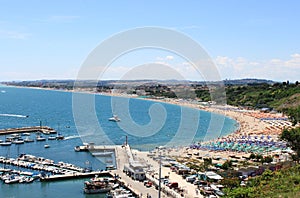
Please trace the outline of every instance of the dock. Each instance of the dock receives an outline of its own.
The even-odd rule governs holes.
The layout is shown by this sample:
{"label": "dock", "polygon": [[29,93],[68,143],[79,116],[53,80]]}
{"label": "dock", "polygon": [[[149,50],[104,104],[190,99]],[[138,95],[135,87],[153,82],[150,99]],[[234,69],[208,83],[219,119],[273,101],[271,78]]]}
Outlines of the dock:
{"label": "dock", "polygon": [[53,134],[57,133],[56,130],[50,127],[46,126],[32,126],[30,127],[13,128],[1,129],[0,130],[0,135],[5,135],[19,133],[31,133],[40,132],[44,134]]}

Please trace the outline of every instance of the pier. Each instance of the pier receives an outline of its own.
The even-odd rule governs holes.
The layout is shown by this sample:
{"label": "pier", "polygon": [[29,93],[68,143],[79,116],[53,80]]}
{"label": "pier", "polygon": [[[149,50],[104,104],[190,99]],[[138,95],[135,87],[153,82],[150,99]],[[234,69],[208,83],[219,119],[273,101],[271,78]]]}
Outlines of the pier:
{"label": "pier", "polygon": [[31,133],[40,132],[44,134],[53,134],[58,133],[54,129],[47,126],[33,126],[29,127],[13,128],[4,129],[0,129],[0,135],[5,135],[19,133]]}

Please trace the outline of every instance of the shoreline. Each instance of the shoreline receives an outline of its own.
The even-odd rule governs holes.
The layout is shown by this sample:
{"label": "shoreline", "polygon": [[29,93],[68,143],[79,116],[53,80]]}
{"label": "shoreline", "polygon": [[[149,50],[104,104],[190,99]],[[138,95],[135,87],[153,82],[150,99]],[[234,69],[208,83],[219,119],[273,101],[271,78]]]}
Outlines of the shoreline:
{"label": "shoreline", "polygon": [[[280,114],[279,113],[275,114],[259,112],[258,110],[251,110],[239,109],[238,107],[227,105],[216,105],[204,106],[198,103],[193,103],[189,101],[182,99],[162,98],[164,99],[148,98],[141,98],[137,95],[118,93],[114,92],[110,93],[104,92],[95,93],[92,89],[87,90],[85,89],[70,90],[62,89],[47,88],[35,87],[17,86],[5,85],[5,83],[3,87],[23,88],[43,90],[65,92],[78,93],[82,93],[100,95],[111,97],[120,97],[137,99],[146,100],[174,105],[191,108],[221,115],[227,117],[236,121],[238,125],[237,129],[229,134],[221,137],[222,138],[242,136],[246,136],[253,135],[251,136],[265,135],[272,136],[276,139],[283,129],[291,127],[291,122],[287,121],[287,117]],[[280,118],[280,120],[284,120],[284,124],[276,124],[277,118]],[[266,122],[262,119],[270,119],[275,122]]]}

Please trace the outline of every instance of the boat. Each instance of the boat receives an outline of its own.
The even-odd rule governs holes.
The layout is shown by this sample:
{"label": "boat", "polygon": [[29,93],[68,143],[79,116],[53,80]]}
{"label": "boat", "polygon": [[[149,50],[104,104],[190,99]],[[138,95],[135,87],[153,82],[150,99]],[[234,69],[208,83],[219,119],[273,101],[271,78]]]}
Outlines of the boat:
{"label": "boat", "polygon": [[113,165],[107,165],[105,169],[106,170],[115,170],[117,168]]}
{"label": "boat", "polygon": [[13,141],[14,144],[24,144],[24,140],[20,139]]}
{"label": "boat", "polygon": [[64,138],[64,136],[59,133],[56,137],[56,140],[63,140]]}
{"label": "boat", "polygon": [[118,122],[122,120],[117,116],[117,115],[113,115],[113,117],[109,118],[109,122],[110,121]]}
{"label": "boat", "polygon": [[6,142],[1,142],[0,145],[3,146],[10,146],[12,143],[8,141],[4,141]]}
{"label": "boat", "polygon": [[21,178],[20,176],[19,183],[30,183],[34,181],[35,180],[31,177],[26,176],[22,176]]}
{"label": "boat", "polygon": [[22,136],[30,136],[30,133],[22,133]]}
{"label": "boat", "polygon": [[84,184],[84,193],[89,194],[106,193],[113,189],[113,185],[107,181],[100,181],[96,180],[98,181],[85,181]]}
{"label": "boat", "polygon": [[48,140],[56,140],[56,137],[54,136],[50,136],[49,135]]}
{"label": "boat", "polygon": [[85,145],[81,146],[76,146],[75,145],[74,150],[77,152],[83,151],[94,150],[94,145],[96,145],[92,142],[90,143],[82,143]]}
{"label": "boat", "polygon": [[20,178],[19,176],[15,176],[13,175],[11,176],[7,179],[4,181],[4,183],[9,184],[18,183]]}
{"label": "boat", "polygon": [[24,142],[29,143],[30,142],[34,142],[34,140],[28,137],[24,139]]}
{"label": "boat", "polygon": [[37,142],[38,141],[45,141],[47,139],[39,135],[36,137]]}
{"label": "boat", "polygon": [[106,198],[131,198],[135,197],[132,192],[123,188],[117,188],[106,194]]}
{"label": "boat", "polygon": [[44,147],[45,148],[49,148],[51,146],[49,144],[45,144]]}

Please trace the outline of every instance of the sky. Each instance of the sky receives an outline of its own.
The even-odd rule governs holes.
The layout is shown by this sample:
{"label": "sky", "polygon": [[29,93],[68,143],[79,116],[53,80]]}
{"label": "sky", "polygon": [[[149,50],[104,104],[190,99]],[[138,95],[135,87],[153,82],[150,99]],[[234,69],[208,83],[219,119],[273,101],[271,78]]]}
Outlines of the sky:
{"label": "sky", "polygon": [[[267,0],[263,1],[253,0],[226,0],[222,1],[212,0],[193,0],[187,1],[171,0],[159,1],[129,0],[125,1],[71,0],[51,0],[46,1],[32,0],[0,0],[0,81],[52,79],[76,79],[83,64],[91,52],[104,41],[117,34],[124,31],[142,27],[155,27],[166,28],[184,34],[199,44],[208,54],[215,64],[221,79],[259,78],[280,81],[292,81],[300,80],[300,28],[299,24],[300,16],[300,1],[294,0],[281,1],[277,0]],[[146,65],[145,70],[151,71],[149,64],[161,64],[171,68],[176,73],[188,80],[203,80],[203,73],[196,71],[191,63],[180,55],[168,50],[154,49],[138,49],[127,53],[113,60],[106,71],[100,75],[99,79],[122,79],[135,71],[142,75],[141,69],[133,69],[142,65]],[[161,73],[169,71],[162,68]]]}

